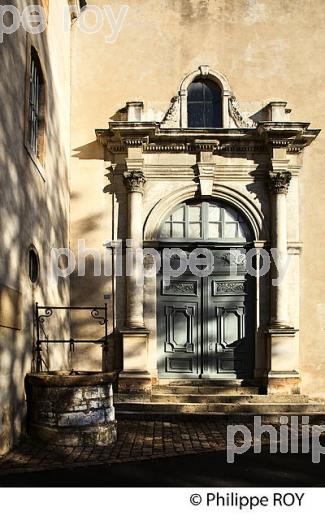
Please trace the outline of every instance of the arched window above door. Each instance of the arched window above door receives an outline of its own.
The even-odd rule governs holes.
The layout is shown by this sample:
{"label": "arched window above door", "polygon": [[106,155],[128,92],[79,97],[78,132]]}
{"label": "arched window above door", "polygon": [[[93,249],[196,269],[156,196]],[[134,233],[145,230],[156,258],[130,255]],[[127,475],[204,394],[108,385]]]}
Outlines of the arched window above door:
{"label": "arched window above door", "polygon": [[212,80],[199,77],[197,78],[189,85],[187,99],[187,106],[188,128],[218,128],[222,127],[222,95],[220,87]]}
{"label": "arched window above door", "polygon": [[181,204],[172,210],[163,223],[160,229],[159,238],[163,240],[183,241],[206,240],[215,241],[238,242],[243,243],[252,240],[252,236],[249,228],[243,216],[231,206],[215,201],[203,201],[197,202],[189,201]]}
{"label": "arched window above door", "polygon": [[[228,80],[222,73],[214,70],[207,65],[200,65],[197,69],[191,72],[184,77],[180,85],[179,91],[179,95],[169,114],[169,119],[175,118],[179,107],[179,124],[181,128],[230,128],[229,109],[229,100],[232,94]],[[175,119],[174,124],[178,123]]]}

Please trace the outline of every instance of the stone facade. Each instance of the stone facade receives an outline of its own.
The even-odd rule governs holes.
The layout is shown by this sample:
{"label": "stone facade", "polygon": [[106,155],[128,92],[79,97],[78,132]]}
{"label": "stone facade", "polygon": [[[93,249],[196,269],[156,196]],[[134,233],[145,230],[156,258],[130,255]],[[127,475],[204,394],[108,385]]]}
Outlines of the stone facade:
{"label": "stone facade", "polygon": [[[79,239],[114,258],[132,237],[134,248],[156,247],[161,226],[168,212],[185,201],[208,200],[229,204],[248,221],[256,250],[277,248],[283,265],[290,259],[288,274],[282,286],[273,286],[265,275],[257,280],[254,290],[254,381],[265,383],[269,393],[288,392],[324,396],[324,304],[322,216],[325,189],[322,160],[323,134],[317,132],[324,127],[322,87],[324,80],[318,57],[325,45],[322,28],[325,15],[322,0],[289,2],[252,0],[128,0],[128,10],[114,42],[106,40],[111,30],[106,21],[98,32],[83,32],[75,21],[81,12],[77,1],[61,2],[74,6],[72,28],[66,31],[55,2],[44,2],[48,18],[47,30],[40,35],[29,35],[21,28],[0,45],[1,62],[5,71],[1,78],[2,121],[0,166],[3,198],[1,207],[0,414],[0,451],[5,451],[19,435],[25,412],[23,376],[33,368],[32,349],[33,343],[32,306],[35,301],[45,304],[97,305],[108,299],[110,316],[109,356],[103,361],[101,349],[75,350],[75,369],[83,370],[114,369],[120,373],[119,383],[121,390],[149,394],[152,384],[158,381],[159,347],[157,332],[157,278],[147,278],[143,287],[137,287],[136,277],[108,275],[93,276],[93,255],[86,257],[86,276],[80,277],[75,269],[70,278],[51,278],[51,248],[71,246],[76,254]],[[37,162],[25,148],[27,89],[26,84],[32,46],[38,50],[47,88],[47,116],[44,163]],[[187,106],[189,86],[198,78],[209,79],[221,89],[222,128],[197,131],[188,128]],[[59,327],[60,335],[93,337],[97,333],[92,320],[77,320],[53,323],[53,331]],[[29,282],[25,257],[31,244],[39,252],[40,276],[36,284]],[[67,349],[59,347],[48,352],[51,369],[67,369]],[[109,1],[116,17],[121,7],[119,0]],[[97,0],[92,3],[102,9],[107,1]],[[26,3],[17,1],[17,6],[22,9]]]}
{"label": "stone facade", "polygon": [[[75,93],[72,105],[72,148],[77,152],[72,160],[72,242],[75,248],[87,221],[86,244],[93,248],[99,243],[109,243],[115,255],[119,240],[130,238],[131,224],[138,244],[155,245],[158,231],[166,213],[183,201],[203,196],[230,202],[243,211],[251,223],[256,248],[279,247],[284,262],[290,256],[290,267],[284,287],[273,287],[265,277],[261,278],[257,289],[254,378],[268,376],[268,389],[321,395],[324,391],[322,372],[321,292],[319,279],[314,284],[312,271],[321,272],[320,254],[315,254],[315,220],[321,221],[320,206],[322,186],[320,150],[323,137],[319,135],[312,145],[308,146],[318,133],[309,128],[322,128],[320,98],[311,95],[321,72],[305,47],[315,36],[322,47],[324,40],[321,32],[311,33],[306,19],[323,16],[320,4],[315,3],[307,12],[303,2],[285,7],[276,0],[266,3],[241,1],[225,2],[165,2],[129,3],[130,9],[119,37],[110,49],[104,41],[102,33],[95,34],[90,47],[88,38],[79,32],[75,36],[76,49],[73,64],[73,88],[82,82],[84,88]],[[112,334],[115,350],[115,368],[122,371],[122,386],[130,374],[132,359],[134,379],[128,382],[132,392],[141,377],[146,390],[148,378],[156,382],[158,361],[156,279],[146,280],[144,290],[132,290],[132,281],[121,277],[92,279],[89,265],[89,282],[72,278],[72,301],[88,300],[89,292],[111,296]],[[189,85],[197,77],[209,78],[222,88],[223,131],[199,134],[187,129],[186,99]],[[131,332],[127,329],[132,305],[136,310],[134,321],[137,346],[142,336],[142,354],[132,358]],[[142,173],[146,181],[136,194],[128,190],[123,178],[135,171]],[[103,70],[115,70],[111,77],[94,76],[93,62],[99,54]],[[293,36],[301,30],[305,36],[303,45]],[[79,357],[80,367],[85,367],[89,358]],[[99,128],[95,142],[92,128]],[[319,238],[316,249],[320,253],[322,246]],[[118,1],[111,4],[118,11]],[[132,38],[132,54],[128,47]]]}

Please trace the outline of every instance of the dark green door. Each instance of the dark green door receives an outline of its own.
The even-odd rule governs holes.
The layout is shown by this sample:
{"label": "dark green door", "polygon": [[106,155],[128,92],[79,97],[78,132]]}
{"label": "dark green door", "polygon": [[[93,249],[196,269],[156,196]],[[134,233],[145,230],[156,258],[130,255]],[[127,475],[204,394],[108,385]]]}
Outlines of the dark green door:
{"label": "dark green door", "polygon": [[[195,276],[192,268],[177,278],[171,278],[170,283],[164,281],[161,272],[158,277],[157,291],[158,368],[160,377],[173,378],[247,378],[251,376],[253,366],[255,315],[253,304],[254,300],[254,283],[246,273],[245,252],[253,243],[253,233],[243,214],[234,207],[216,199],[194,199],[180,203],[170,211],[161,225],[158,239],[162,248],[177,247],[187,252],[187,257],[198,248],[209,249],[213,256],[209,276]],[[174,265],[173,269],[177,268],[177,260],[173,259]]]}
{"label": "dark green door", "polygon": [[[158,368],[160,377],[173,378],[248,378],[252,376],[254,344],[253,282],[246,274],[245,263],[240,263],[241,251],[235,248],[214,250],[214,270],[209,276],[199,277],[189,273],[171,279],[169,283],[164,281],[159,275],[157,317],[158,341]],[[237,263],[236,274],[231,271],[231,264],[234,258]]]}

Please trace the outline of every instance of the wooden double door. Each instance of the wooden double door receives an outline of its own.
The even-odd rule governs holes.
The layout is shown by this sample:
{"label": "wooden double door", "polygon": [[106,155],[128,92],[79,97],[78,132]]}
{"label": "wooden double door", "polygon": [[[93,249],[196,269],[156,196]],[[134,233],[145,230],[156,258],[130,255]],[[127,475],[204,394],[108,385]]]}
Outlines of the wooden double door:
{"label": "wooden double door", "polygon": [[172,277],[169,281],[160,272],[158,282],[157,328],[158,334],[158,364],[159,378],[214,378],[227,379],[252,377],[254,361],[254,284],[252,278],[247,275],[243,252],[233,248],[214,250],[214,270],[209,276],[195,276],[189,270],[177,277]]}

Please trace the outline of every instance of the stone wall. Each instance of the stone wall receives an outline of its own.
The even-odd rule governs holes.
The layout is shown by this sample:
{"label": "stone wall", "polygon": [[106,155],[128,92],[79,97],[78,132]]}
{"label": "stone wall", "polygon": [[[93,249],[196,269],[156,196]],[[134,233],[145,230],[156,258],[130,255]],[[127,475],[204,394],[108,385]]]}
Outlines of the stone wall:
{"label": "stone wall", "polygon": [[53,444],[69,446],[83,446],[108,445],[116,441],[116,426],[113,402],[112,379],[112,374],[90,374],[68,375],[68,373],[52,374],[29,374],[26,378],[26,389],[28,408],[28,431],[31,436]]}

